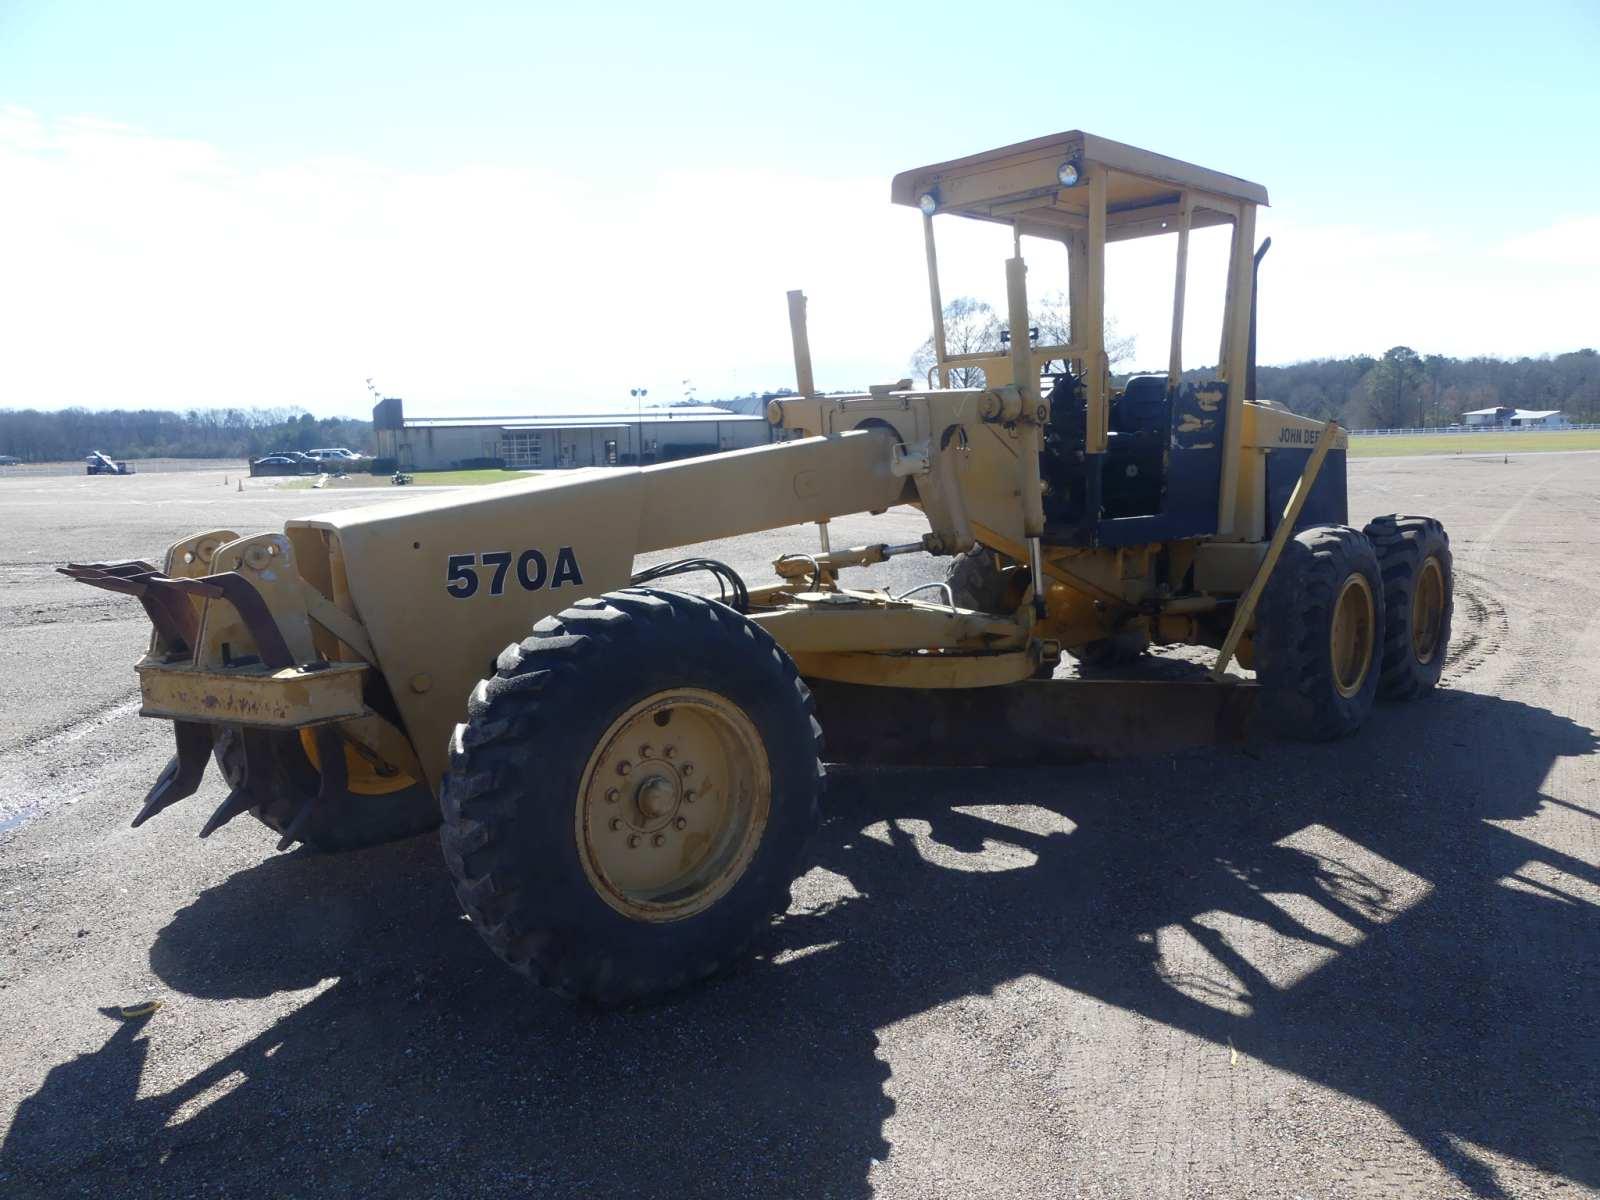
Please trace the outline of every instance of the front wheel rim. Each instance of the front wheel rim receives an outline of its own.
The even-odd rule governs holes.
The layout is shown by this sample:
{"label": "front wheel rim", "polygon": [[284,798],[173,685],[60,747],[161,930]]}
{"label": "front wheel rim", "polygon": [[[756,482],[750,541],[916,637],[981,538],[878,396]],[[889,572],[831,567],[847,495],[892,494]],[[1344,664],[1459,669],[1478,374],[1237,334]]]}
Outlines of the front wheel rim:
{"label": "front wheel rim", "polygon": [[1412,649],[1418,664],[1429,665],[1438,652],[1443,623],[1444,599],[1443,568],[1437,556],[1429,554],[1419,569],[1412,601],[1411,623]]}
{"label": "front wheel rim", "polygon": [[1348,699],[1358,694],[1370,673],[1375,643],[1375,607],[1372,588],[1363,573],[1355,572],[1346,578],[1339,591],[1334,605],[1330,633],[1330,659],[1335,686],[1341,697]]}
{"label": "front wheel rim", "polygon": [[[374,796],[390,795],[414,786],[417,778],[384,763],[371,751],[364,753],[351,741],[343,739],[346,781],[345,790],[355,795]],[[320,775],[322,770],[320,754],[316,739],[316,729],[308,727],[298,731],[302,750],[314,770]]]}
{"label": "front wheel rim", "polygon": [[622,915],[643,922],[673,921],[696,915],[718,902],[741,879],[761,841],[771,810],[771,768],[758,730],[743,710],[723,696],[702,689],[676,688],[655,693],[632,704],[613,722],[598,741],[581,777],[575,813],[575,836],[584,873],[604,901]]}

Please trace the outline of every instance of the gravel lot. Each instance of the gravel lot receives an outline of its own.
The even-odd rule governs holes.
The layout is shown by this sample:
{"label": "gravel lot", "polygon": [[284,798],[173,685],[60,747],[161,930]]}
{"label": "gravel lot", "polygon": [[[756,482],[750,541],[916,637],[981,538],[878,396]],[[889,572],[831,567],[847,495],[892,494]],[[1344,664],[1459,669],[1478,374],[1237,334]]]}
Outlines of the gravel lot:
{"label": "gravel lot", "polygon": [[[1600,455],[1354,461],[1351,516],[1422,510],[1445,520],[1457,555],[1456,636],[1444,691],[1416,706],[1383,707],[1361,735],[1335,746],[1268,744],[1053,770],[836,771],[810,869],[753,962],[729,978],[644,1012],[593,1013],[531,990],[499,966],[459,914],[433,836],[356,855],[274,854],[270,834],[244,817],[201,844],[193,835],[224,792],[212,774],[199,795],[134,832],[126,824],[171,751],[169,726],[138,719],[133,670],[148,628],[136,604],[49,573],[66,558],[152,557],[193,528],[276,528],[287,517],[385,499],[387,491],[289,492],[215,472],[0,480],[0,1196],[368,1196],[1575,1196],[1600,1186]],[[720,543],[714,551],[747,571],[814,536],[802,531]],[[834,544],[915,536],[914,516],[836,522]],[[928,561],[898,563],[878,580],[906,583],[929,573]],[[117,1005],[162,1001],[149,1018],[121,1019]]]}
{"label": "gravel lot", "polygon": [[[127,460],[134,474],[150,473],[225,472],[233,476],[248,474],[248,463],[243,460],[220,459],[155,458]],[[18,481],[60,476],[85,476],[85,462],[81,459],[65,461],[0,465],[0,481]]]}

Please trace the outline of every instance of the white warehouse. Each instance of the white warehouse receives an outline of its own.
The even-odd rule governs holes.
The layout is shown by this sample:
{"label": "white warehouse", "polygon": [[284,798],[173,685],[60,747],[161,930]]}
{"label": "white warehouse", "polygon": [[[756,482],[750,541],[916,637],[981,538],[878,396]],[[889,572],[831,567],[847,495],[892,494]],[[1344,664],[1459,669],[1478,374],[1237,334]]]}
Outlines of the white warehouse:
{"label": "white warehouse", "polygon": [[759,445],[772,441],[772,428],[763,416],[737,414],[705,405],[623,411],[484,417],[405,417],[400,397],[383,399],[372,410],[377,456],[409,471],[498,466],[515,469],[563,468],[646,464]]}
{"label": "white warehouse", "polygon": [[1521,428],[1567,428],[1570,423],[1561,410],[1527,410],[1501,406],[1468,411],[1462,414],[1464,424],[1470,427]]}

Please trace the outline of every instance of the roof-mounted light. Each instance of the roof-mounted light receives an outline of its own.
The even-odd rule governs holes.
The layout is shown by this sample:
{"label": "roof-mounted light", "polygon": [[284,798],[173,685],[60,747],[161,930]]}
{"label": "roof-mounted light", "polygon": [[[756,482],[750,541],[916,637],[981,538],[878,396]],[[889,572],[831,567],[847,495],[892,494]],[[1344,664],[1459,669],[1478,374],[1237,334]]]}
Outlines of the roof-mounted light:
{"label": "roof-mounted light", "polygon": [[925,216],[932,217],[939,207],[939,197],[936,188],[922,193],[918,200],[918,207]]}
{"label": "roof-mounted light", "polygon": [[1068,159],[1059,165],[1057,171],[1058,182],[1064,187],[1074,187],[1079,183],[1081,176],[1079,164],[1076,159]]}

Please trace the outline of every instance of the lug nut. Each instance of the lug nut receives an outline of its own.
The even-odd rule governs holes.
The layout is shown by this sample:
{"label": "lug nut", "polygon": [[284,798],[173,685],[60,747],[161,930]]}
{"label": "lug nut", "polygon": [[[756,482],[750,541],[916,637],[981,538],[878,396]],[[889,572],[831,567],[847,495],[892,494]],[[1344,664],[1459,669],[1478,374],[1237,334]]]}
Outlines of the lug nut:
{"label": "lug nut", "polygon": [[631,773],[632,767],[631,762],[624,760],[618,763],[616,770],[618,774],[625,777]]}
{"label": "lug nut", "polygon": [[624,822],[619,818],[612,818],[609,823],[609,826],[612,831],[620,831]]}
{"label": "lug nut", "polygon": [[628,836],[627,845],[631,848],[637,848],[640,843],[640,837],[636,834]]}
{"label": "lug nut", "polygon": [[652,837],[652,846],[659,847],[663,845],[665,841],[664,835],[658,833]]}
{"label": "lug nut", "polygon": [[608,790],[606,797],[607,803],[617,803],[620,799],[620,793],[618,789],[613,788]]}
{"label": "lug nut", "polygon": [[653,757],[653,749],[649,743],[640,746],[639,753],[641,759],[648,759]]}
{"label": "lug nut", "polygon": [[673,824],[675,829],[682,830],[687,827],[687,822],[686,818],[680,816],[674,820]]}
{"label": "lug nut", "polygon": [[664,757],[670,760],[676,756],[676,748],[668,744],[663,750]]}
{"label": "lug nut", "polygon": [[688,790],[684,792],[683,797],[685,803],[694,803],[697,798],[696,792],[692,790]]}
{"label": "lug nut", "polygon": [[681,772],[684,777],[692,776],[694,772],[693,764],[685,762],[681,768]]}

